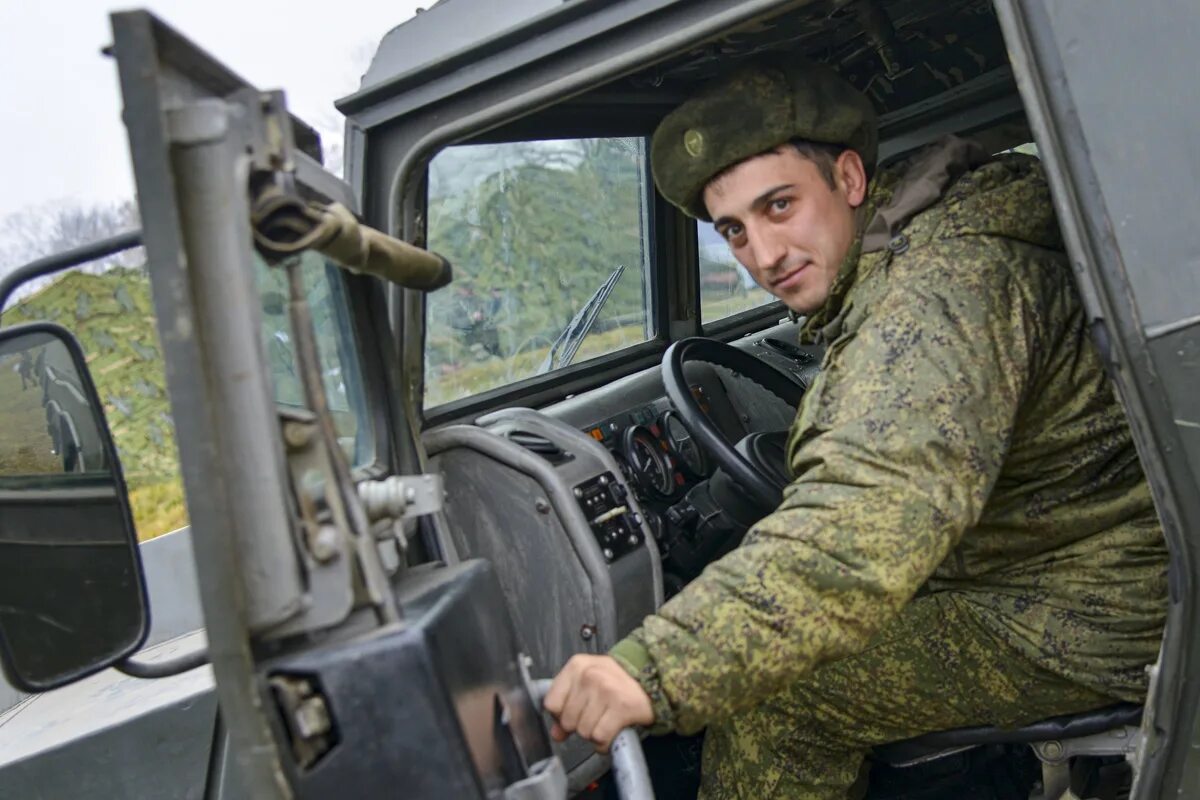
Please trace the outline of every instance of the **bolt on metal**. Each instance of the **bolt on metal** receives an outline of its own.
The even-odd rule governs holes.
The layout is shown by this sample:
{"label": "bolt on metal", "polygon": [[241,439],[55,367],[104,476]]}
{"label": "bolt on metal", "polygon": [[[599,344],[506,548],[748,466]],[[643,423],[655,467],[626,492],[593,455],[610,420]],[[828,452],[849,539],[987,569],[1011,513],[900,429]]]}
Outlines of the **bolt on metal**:
{"label": "bolt on metal", "polygon": [[322,525],[313,537],[310,546],[310,550],[314,558],[323,563],[333,560],[338,554],[338,533],[335,527],[327,525]]}
{"label": "bolt on metal", "polygon": [[308,445],[312,438],[313,430],[313,426],[308,424],[288,421],[284,424],[283,429],[284,440],[287,446],[293,449],[300,449]]}

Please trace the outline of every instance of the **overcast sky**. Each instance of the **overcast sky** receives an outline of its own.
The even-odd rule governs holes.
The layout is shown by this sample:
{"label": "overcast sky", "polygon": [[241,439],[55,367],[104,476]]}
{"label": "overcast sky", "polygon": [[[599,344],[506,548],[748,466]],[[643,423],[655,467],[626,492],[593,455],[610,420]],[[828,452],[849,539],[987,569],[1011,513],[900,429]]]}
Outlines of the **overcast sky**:
{"label": "overcast sky", "polygon": [[[0,0],[0,188],[0,219],[24,208],[64,200],[83,204],[110,203],[133,196],[133,184],[114,61],[99,53],[112,40],[108,14],[117,7],[102,0],[51,0],[47,2]],[[319,128],[341,127],[333,101],[355,89],[382,35],[434,0],[333,0],[329,2],[264,0],[153,0],[145,6],[257,87],[285,89],[291,111]]]}

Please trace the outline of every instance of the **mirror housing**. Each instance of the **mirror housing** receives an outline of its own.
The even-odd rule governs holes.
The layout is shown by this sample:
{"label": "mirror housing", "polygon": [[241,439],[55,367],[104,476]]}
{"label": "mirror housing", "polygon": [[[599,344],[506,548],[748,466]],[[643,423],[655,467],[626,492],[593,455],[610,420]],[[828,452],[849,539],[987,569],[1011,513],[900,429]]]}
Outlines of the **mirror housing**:
{"label": "mirror housing", "polygon": [[0,330],[0,663],[9,681],[22,691],[41,692],[71,683],[121,660],[141,647],[149,630],[149,612],[136,535],[120,465],[102,407],[79,344],[67,330],[53,323],[38,322]]}

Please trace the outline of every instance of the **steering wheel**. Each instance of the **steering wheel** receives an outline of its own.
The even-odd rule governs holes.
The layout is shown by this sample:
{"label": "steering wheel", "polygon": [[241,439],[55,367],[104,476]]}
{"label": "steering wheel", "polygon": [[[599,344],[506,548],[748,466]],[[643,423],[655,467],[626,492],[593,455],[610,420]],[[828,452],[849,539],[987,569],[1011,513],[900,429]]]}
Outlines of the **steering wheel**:
{"label": "steering wheel", "polygon": [[662,362],[662,377],[668,397],[686,426],[705,448],[720,468],[746,490],[754,500],[765,508],[774,509],[781,503],[783,485],[765,469],[740,453],[702,409],[699,402],[692,393],[685,377],[684,364],[696,360],[724,367],[750,379],[794,407],[799,405],[804,389],[781,372],[742,350],[719,341],[696,337],[691,337],[674,342],[665,353]]}

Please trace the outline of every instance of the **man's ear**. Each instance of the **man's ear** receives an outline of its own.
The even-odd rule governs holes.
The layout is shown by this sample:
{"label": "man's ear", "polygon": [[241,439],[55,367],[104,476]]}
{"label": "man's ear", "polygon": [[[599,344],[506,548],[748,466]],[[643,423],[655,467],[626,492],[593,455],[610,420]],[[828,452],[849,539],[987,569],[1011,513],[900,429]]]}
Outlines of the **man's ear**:
{"label": "man's ear", "polygon": [[858,208],[865,201],[866,195],[867,179],[865,167],[860,155],[856,151],[848,149],[840,154],[834,164],[834,174],[836,184],[843,192],[851,208]]}

